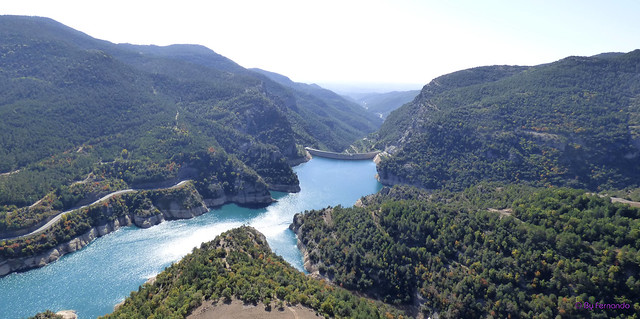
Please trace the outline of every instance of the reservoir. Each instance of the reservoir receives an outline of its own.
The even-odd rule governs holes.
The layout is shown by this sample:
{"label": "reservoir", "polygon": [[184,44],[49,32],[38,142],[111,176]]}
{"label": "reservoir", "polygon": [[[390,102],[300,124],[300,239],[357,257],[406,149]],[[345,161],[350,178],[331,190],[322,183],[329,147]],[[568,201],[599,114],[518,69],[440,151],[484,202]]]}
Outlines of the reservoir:
{"label": "reservoir", "polygon": [[0,318],[25,318],[47,309],[55,311],[71,309],[76,310],[79,318],[94,318],[112,312],[115,305],[125,299],[129,293],[172,263],[177,261],[203,242],[211,240],[224,231],[243,225],[253,226],[265,235],[272,250],[298,269],[302,270],[302,256],[297,248],[295,235],[288,228],[295,213],[337,205],[352,206],[360,197],[377,192],[382,186],[375,178],[375,163],[369,160],[355,161],[315,158],[294,168],[299,177],[301,192],[292,194],[272,192],[272,196],[279,201],[265,208],[257,209],[243,208],[231,203],[189,220],[168,221],[147,229],[141,229],[134,226],[126,227],[98,239],[79,251],[65,256],[50,265],[23,273],[12,274],[0,279]]}

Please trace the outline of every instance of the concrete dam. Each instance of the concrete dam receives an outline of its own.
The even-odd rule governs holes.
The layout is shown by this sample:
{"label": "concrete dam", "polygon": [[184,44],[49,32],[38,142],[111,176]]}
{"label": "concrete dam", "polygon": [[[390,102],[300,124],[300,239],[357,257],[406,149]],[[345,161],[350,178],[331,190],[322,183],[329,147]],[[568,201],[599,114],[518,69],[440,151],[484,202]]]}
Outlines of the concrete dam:
{"label": "concrete dam", "polygon": [[374,158],[379,152],[379,151],[364,153],[356,153],[352,154],[346,153],[339,153],[319,150],[307,147],[304,149],[312,156],[334,159],[345,160],[369,160]]}

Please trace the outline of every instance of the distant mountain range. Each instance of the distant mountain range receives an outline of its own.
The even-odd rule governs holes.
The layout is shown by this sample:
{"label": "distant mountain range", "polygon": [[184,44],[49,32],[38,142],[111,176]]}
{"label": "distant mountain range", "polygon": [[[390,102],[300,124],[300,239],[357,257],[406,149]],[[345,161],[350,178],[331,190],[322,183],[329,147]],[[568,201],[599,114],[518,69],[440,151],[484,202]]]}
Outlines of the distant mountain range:
{"label": "distant mountain range", "polygon": [[350,97],[352,98],[364,107],[370,112],[375,114],[384,120],[393,111],[405,104],[410,102],[421,92],[418,90],[412,90],[410,91],[397,91],[382,93],[352,94]]}
{"label": "distant mountain range", "polygon": [[[318,97],[322,97],[326,100],[329,100],[338,105],[342,105],[341,109],[355,108],[358,105],[365,108],[369,112],[374,114],[381,119],[385,119],[390,112],[409,102],[415,98],[420,91],[418,90],[383,92],[385,93],[369,92],[364,93],[358,92],[349,92],[343,91],[341,96],[316,84],[307,84],[294,82],[287,77],[276,73],[254,68],[250,70],[260,73],[268,77],[272,80],[284,86]],[[346,104],[345,99],[352,102]]]}
{"label": "distant mountain range", "polygon": [[[355,127],[362,131],[371,131],[371,123],[379,126],[382,122],[382,120],[373,115],[363,111],[361,106],[329,90],[323,88],[315,84],[309,84],[294,82],[287,77],[276,73],[255,68],[250,70],[260,74],[277,83],[292,90],[298,98],[301,104],[315,105],[317,110],[323,110],[316,115],[337,119],[340,120],[345,128],[351,126]],[[336,127],[337,131],[333,138],[337,141],[346,141],[345,136],[353,136],[353,133],[340,129],[340,127]],[[347,145],[342,145],[343,150]]]}

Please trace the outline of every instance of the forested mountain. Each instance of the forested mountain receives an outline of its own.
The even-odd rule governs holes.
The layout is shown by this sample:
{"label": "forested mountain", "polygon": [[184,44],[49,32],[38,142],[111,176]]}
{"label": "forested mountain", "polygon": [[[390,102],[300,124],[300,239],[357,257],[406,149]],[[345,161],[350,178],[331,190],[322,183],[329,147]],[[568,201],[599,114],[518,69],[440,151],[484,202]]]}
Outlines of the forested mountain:
{"label": "forested mountain", "polygon": [[[422,187],[397,186],[360,200],[354,208],[333,207],[297,214],[291,227],[297,234],[310,271],[334,284],[304,276],[271,252],[263,235],[247,227],[226,232],[170,267],[135,292],[109,318],[183,317],[203,303],[220,304],[233,299],[279,307],[285,303],[301,304],[324,316],[369,318],[398,317],[401,313],[392,307],[356,296],[342,287],[427,316],[444,318],[637,317],[640,307],[640,210],[576,188],[596,190],[637,186],[640,180],[640,49],[626,54],[608,53],[590,57],[572,57],[540,66],[489,66],[460,71],[433,79],[413,100],[391,113],[379,130],[354,144],[351,150],[384,149],[378,168],[380,179],[387,184],[405,183]],[[318,86],[295,83],[285,76],[257,69],[249,70],[206,48],[198,45],[144,46],[103,42],[47,18],[0,16],[0,239],[25,233],[63,211],[79,207],[114,191],[127,189],[127,193],[70,213],[43,233],[0,241],[0,261],[32,259],[99,226],[159,222],[168,209],[205,211],[208,203],[222,204],[229,198],[259,198],[270,203],[269,190],[297,191],[299,182],[290,165],[303,160],[303,145],[339,152],[376,129],[382,121],[356,104]],[[627,305],[621,309],[585,310],[575,305],[583,303]],[[616,190],[632,199],[638,197],[637,190]]]}
{"label": "forested mountain", "polygon": [[290,89],[288,92],[283,92],[280,94],[293,94],[296,99],[304,102],[300,104],[314,107],[308,111],[313,112],[322,119],[322,125],[329,127],[333,133],[331,140],[336,141],[333,143],[340,143],[342,149],[347,148],[348,144],[343,143],[352,143],[354,134],[353,127],[361,131],[374,131],[382,124],[382,120],[368,112],[365,112],[362,107],[329,90],[323,88],[315,84],[309,84],[294,82],[287,77],[276,73],[254,68],[251,70],[266,77],[279,84]]}
{"label": "forested mountain", "polygon": [[375,114],[384,119],[393,111],[405,104],[412,101],[420,92],[419,90],[413,90],[409,91],[395,91],[384,93],[372,93],[363,95],[354,99],[371,113]]}
{"label": "forested mountain", "polygon": [[[538,189],[520,185],[503,186],[484,183],[461,192],[438,191],[429,192],[408,186],[385,188],[378,193],[364,198],[353,208],[334,207],[297,214],[292,225],[307,255],[305,262],[309,271],[314,271],[343,287],[361,292],[389,303],[419,306],[425,317],[456,318],[553,318],[557,316],[588,318],[636,318],[640,310],[640,209],[613,202],[608,198],[567,188]],[[589,308],[585,302],[591,305],[616,304],[624,308]]]}
{"label": "forested mountain", "polygon": [[30,205],[51,192],[61,193],[61,189],[76,181],[90,180],[123,187],[146,186],[174,180],[199,176],[198,168],[216,169],[200,162],[195,156],[201,152],[225,154],[238,172],[255,175],[254,180],[268,184],[271,189],[295,191],[299,183],[289,164],[302,160],[302,146],[311,146],[340,152],[356,139],[373,131],[380,123],[362,110],[348,106],[344,100],[312,99],[305,93],[278,83],[248,70],[204,47],[193,45],[177,45],[165,47],[115,44],[93,38],[47,18],[12,16],[0,16],[0,137],[0,215],[0,229],[8,227],[18,208]]}
{"label": "forested mountain", "polygon": [[446,188],[459,190],[483,180],[511,182],[523,182],[542,186],[554,185],[593,189],[619,188],[636,185],[640,179],[640,70],[640,49],[626,54],[606,54],[593,57],[569,57],[556,62],[532,67],[500,66],[481,67],[457,72],[439,77],[424,87],[415,100],[390,114],[379,131],[367,139],[369,147],[387,151],[390,155],[379,164],[378,170],[382,181],[388,184],[405,183],[431,189]]}
{"label": "forested mountain", "polygon": [[223,233],[210,242],[203,243],[200,248],[194,248],[193,252],[158,274],[153,282],[141,286],[138,292],[133,292],[116,311],[104,318],[184,318],[192,311],[203,303],[210,304],[209,308],[224,306],[224,303],[236,299],[253,304],[262,303],[267,311],[278,311],[272,308],[282,308],[284,304],[300,304],[324,316],[342,318],[401,318],[401,312],[387,305],[358,297],[344,289],[333,286],[323,281],[306,276],[289,265],[282,258],[271,251],[264,236],[252,228],[246,226]]}

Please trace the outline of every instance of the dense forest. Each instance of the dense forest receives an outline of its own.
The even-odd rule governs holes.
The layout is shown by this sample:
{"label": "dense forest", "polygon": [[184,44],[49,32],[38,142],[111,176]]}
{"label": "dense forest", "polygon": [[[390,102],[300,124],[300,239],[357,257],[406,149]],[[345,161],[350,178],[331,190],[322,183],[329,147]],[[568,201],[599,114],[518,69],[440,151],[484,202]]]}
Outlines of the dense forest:
{"label": "dense forest", "polygon": [[[377,194],[364,198],[353,208],[334,207],[296,215],[292,224],[306,250],[313,269],[339,285],[397,305],[420,305],[425,315],[446,318],[544,318],[572,316],[598,318],[637,318],[640,308],[640,209],[616,203],[607,198],[577,190],[565,188],[540,189],[519,185],[502,186],[484,183],[460,192],[441,191],[430,193],[410,187],[385,188]],[[582,309],[575,305],[584,302],[591,304],[619,304],[629,309]]]}
{"label": "dense forest", "polygon": [[253,304],[263,303],[267,312],[288,305],[300,304],[312,309],[322,316],[341,318],[403,318],[402,312],[381,303],[358,297],[344,289],[305,275],[292,267],[279,256],[271,251],[264,236],[252,228],[246,226],[223,233],[210,242],[204,243],[191,253],[156,276],[155,280],[141,286],[137,292],[133,292],[115,312],[103,318],[183,318],[202,303],[221,304],[236,299]]}
{"label": "dense forest", "polygon": [[[122,219],[143,223],[161,215],[172,205],[185,210],[205,207],[205,201],[220,203],[235,196],[270,198],[269,190],[299,191],[299,181],[290,166],[305,160],[304,146],[333,151],[384,150],[377,168],[382,183],[414,185],[386,188],[348,208],[338,206],[297,214],[291,226],[300,241],[312,277],[298,272],[270,250],[264,237],[251,227],[232,230],[203,245],[138,289],[109,318],[182,318],[204,302],[214,306],[236,299],[270,308],[300,303],[325,317],[374,318],[405,318],[407,313],[444,318],[548,318],[552,317],[637,318],[640,311],[640,209],[612,201],[611,196],[640,201],[640,52],[569,58],[538,66],[489,66],[460,71],[433,79],[411,102],[390,113],[381,127],[381,119],[330,91],[263,70],[248,70],[204,47],[195,45],[145,46],[104,42],[45,18],[0,16],[0,211],[0,239],[35,228],[60,213],[72,210],[44,233],[0,242],[0,260],[38,255],[93,229]],[[117,190],[127,191],[90,207],[79,208]],[[51,318],[56,315],[47,311],[36,317]],[[599,304],[608,308],[584,309]]]}
{"label": "dense forest", "polygon": [[390,155],[380,163],[378,170],[382,181],[388,184],[405,183],[431,189],[446,188],[459,191],[480,181],[523,182],[538,186],[565,186],[595,190],[638,185],[640,174],[640,106],[639,102],[640,90],[640,49],[626,54],[614,54],[591,57],[569,57],[556,62],[532,67],[496,66],[473,68],[438,77],[426,86],[414,101],[391,113],[379,131],[368,138],[365,146],[387,151]]}
{"label": "dense forest", "polygon": [[[116,44],[98,40],[46,18],[10,16],[1,16],[0,21],[0,115],[0,211],[0,232],[29,226],[87,199],[78,195],[98,193],[86,181],[102,183],[106,190],[167,185],[180,179],[194,178],[201,192],[206,188],[204,165],[197,157],[207,152],[229,157],[223,161],[241,162],[232,165],[242,171],[249,170],[272,190],[299,191],[298,180],[290,166],[304,160],[304,145],[339,152],[357,139],[375,130],[382,122],[355,105],[337,96],[329,96],[324,92],[309,92],[282,85],[261,74],[248,70],[204,47],[193,45],[177,45],[165,47]],[[38,201],[46,197],[52,205],[39,205]],[[72,187],[73,197],[62,198]]]}

